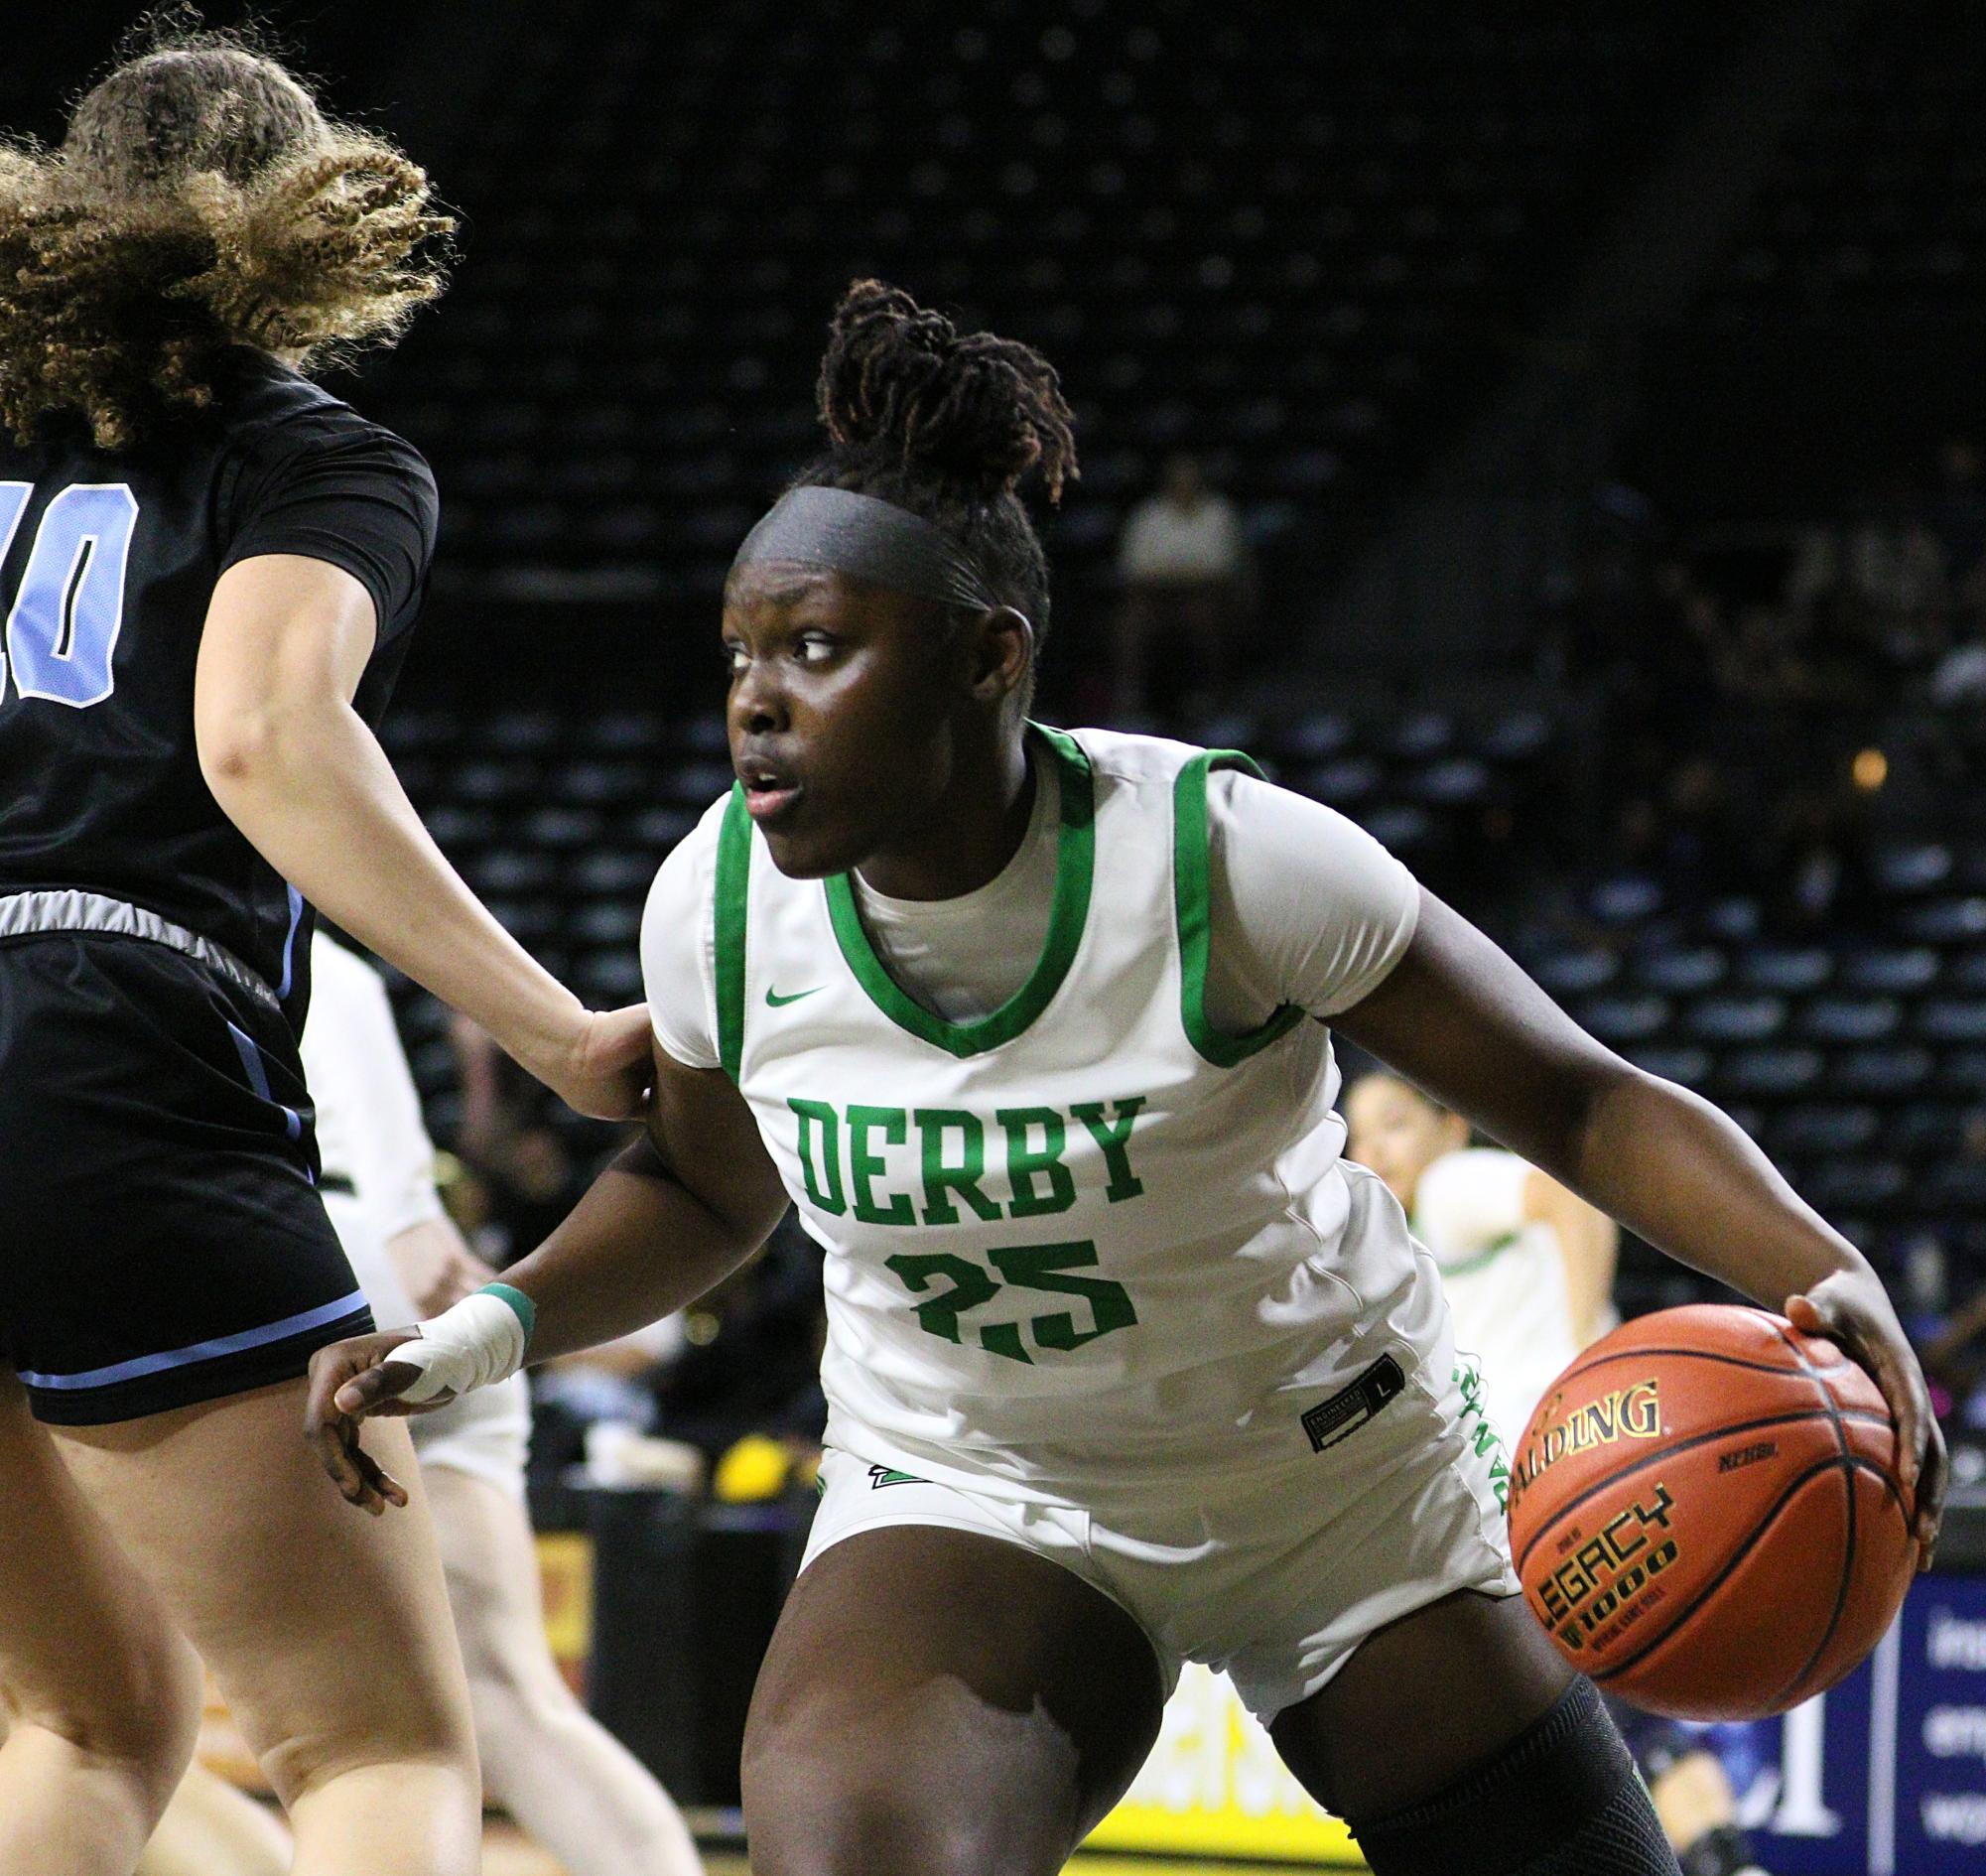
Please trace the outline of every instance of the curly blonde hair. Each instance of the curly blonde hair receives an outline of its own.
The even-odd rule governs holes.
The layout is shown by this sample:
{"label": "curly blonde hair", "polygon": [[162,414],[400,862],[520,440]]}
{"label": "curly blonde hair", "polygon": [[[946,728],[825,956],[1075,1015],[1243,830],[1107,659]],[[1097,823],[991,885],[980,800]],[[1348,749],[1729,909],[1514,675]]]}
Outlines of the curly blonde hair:
{"label": "curly blonde hair", "polygon": [[283,354],[302,369],[325,366],[367,344],[390,343],[443,285],[452,218],[434,201],[427,175],[385,139],[327,120],[309,91],[275,60],[227,34],[183,32],[123,62],[79,100],[60,150],[0,143],[0,423],[25,444],[61,416],[81,416],[100,449],[128,449],[156,419],[207,407],[228,348],[244,344]]}

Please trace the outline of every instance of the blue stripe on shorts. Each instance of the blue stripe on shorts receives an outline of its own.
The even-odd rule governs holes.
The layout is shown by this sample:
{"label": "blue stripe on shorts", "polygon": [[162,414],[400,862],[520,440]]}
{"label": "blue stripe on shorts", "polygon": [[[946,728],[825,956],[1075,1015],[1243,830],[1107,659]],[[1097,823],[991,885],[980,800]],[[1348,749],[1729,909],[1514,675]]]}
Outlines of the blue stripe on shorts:
{"label": "blue stripe on shorts", "polygon": [[27,1386],[48,1391],[75,1391],[104,1387],[249,1350],[327,1325],[367,1306],[363,1290],[355,1289],[342,1298],[255,1328],[195,1343],[178,1349],[136,1358],[69,1375],[53,1375],[20,1371],[19,1378]]}
{"label": "blue stripe on shorts", "polygon": [[258,1097],[278,1107],[285,1118],[286,1133],[292,1140],[301,1139],[302,1122],[300,1114],[294,1109],[275,1101],[258,1045],[240,1028],[229,1020],[227,1027],[232,1037],[253,1091]]}

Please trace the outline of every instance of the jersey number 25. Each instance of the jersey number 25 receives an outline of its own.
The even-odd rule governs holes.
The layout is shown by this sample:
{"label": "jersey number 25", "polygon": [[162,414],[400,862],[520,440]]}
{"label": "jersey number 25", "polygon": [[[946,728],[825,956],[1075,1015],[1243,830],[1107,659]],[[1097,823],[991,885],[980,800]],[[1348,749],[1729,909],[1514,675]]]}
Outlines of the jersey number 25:
{"label": "jersey number 25", "polygon": [[[114,690],[112,659],[122,620],[126,569],[139,508],[128,483],[76,483],[61,490],[45,508],[4,629],[5,652],[14,687],[22,698],[40,698],[80,709],[104,701]],[[0,481],[0,562],[4,562],[35,488],[31,482]]]}

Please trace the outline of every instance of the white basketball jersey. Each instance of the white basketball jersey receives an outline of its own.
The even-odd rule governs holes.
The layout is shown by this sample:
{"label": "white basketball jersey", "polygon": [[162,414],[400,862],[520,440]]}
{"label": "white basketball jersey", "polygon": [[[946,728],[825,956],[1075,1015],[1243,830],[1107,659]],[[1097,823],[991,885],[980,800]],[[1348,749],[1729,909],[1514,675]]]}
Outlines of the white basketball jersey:
{"label": "white basketball jersey", "polygon": [[1325,1027],[1290,1007],[1248,1036],[1214,1032],[1202,1008],[1208,954],[1207,772],[1241,759],[1159,739],[1087,732],[1038,732],[1038,784],[1060,789],[1061,827],[1052,917],[1039,961],[1017,994],[983,1020],[955,1025],[928,1012],[888,976],[865,933],[850,879],[792,880],[777,871],[735,792],[692,837],[716,841],[710,992],[721,1058],[747,1101],[806,1229],[825,1247],[829,1336],[823,1367],[834,1443],[926,1477],[1060,1499],[1096,1479],[1177,1495],[1191,1470],[1230,1467],[1258,1438],[1308,1451],[1301,1414],[1358,1379],[1389,1348],[1410,1366],[1444,1326],[1439,1288],[1383,1186],[1342,1161],[1337,1073]]}
{"label": "white basketball jersey", "polygon": [[1468,1148],[1443,1155],[1423,1171],[1414,1191],[1413,1231],[1440,1264],[1459,1348],[1480,1358],[1486,1408],[1513,1447],[1540,1399],[1578,1351],[1561,1245],[1553,1226],[1524,1218],[1523,1193],[1532,1168],[1518,1155],[1493,1148]]}

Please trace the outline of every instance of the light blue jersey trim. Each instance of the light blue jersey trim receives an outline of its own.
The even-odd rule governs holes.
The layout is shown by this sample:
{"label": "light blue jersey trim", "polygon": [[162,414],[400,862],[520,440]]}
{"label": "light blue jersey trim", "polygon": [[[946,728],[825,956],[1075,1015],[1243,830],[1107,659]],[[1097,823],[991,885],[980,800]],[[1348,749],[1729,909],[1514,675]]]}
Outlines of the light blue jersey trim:
{"label": "light blue jersey trim", "polygon": [[250,1036],[230,1020],[227,1025],[253,1091],[259,1098],[278,1107],[285,1118],[286,1133],[292,1140],[300,1139],[302,1135],[302,1118],[296,1110],[275,1101],[258,1046]]}
{"label": "light blue jersey trim", "polygon": [[256,1328],[196,1343],[179,1349],[133,1359],[70,1375],[52,1375],[20,1371],[19,1378],[28,1386],[49,1391],[73,1391],[103,1387],[252,1349],[321,1327],[366,1306],[363,1290],[355,1289],[345,1297]]}
{"label": "light blue jersey trim", "polygon": [[294,948],[305,904],[304,898],[298,888],[286,883],[290,919],[283,950],[281,975],[276,994],[279,1001],[287,1000],[292,989],[294,973]]}

